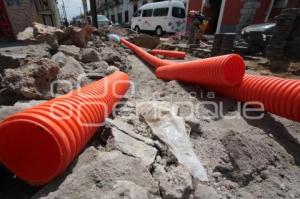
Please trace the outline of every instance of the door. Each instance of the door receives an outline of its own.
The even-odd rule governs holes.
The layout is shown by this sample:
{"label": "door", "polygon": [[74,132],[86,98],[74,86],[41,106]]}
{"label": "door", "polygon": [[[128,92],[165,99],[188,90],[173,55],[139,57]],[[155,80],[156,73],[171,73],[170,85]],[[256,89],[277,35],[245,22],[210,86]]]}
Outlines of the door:
{"label": "door", "polygon": [[10,22],[8,16],[6,12],[6,9],[4,4],[2,0],[0,2],[0,39],[13,39],[14,37],[13,30],[12,30]]}
{"label": "door", "polygon": [[148,30],[148,31],[152,30],[153,32],[153,26],[152,28],[153,24],[152,23],[153,19],[152,14],[153,16],[153,9],[144,9],[142,13],[141,20],[142,25],[141,29],[144,30]]}

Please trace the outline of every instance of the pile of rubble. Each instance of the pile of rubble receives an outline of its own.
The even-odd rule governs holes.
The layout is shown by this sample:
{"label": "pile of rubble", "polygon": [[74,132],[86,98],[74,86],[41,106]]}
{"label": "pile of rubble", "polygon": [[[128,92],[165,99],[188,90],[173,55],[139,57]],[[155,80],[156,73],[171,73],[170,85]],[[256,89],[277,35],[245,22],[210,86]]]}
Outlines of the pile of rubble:
{"label": "pile of rubble", "polygon": [[0,53],[0,105],[11,105],[20,100],[28,100],[33,99],[40,100],[53,98],[58,94],[64,94],[77,87],[77,83],[84,85],[101,78],[117,70],[127,72],[131,69],[127,60],[128,54],[128,50],[119,45],[109,41],[107,37],[101,39],[99,35],[93,34],[101,31],[95,30],[88,26],[82,29],[72,26],[62,30],[36,23],[34,23],[32,27],[28,27],[24,32],[20,33],[18,38],[27,42],[36,44],[15,47],[1,48]]}

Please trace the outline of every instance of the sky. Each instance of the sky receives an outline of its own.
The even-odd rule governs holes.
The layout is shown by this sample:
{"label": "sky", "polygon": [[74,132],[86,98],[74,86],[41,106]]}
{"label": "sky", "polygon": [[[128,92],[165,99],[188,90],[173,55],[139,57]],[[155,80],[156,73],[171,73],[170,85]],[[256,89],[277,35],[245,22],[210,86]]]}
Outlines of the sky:
{"label": "sky", "polygon": [[[82,13],[83,11],[82,0],[58,0],[58,5],[57,5],[59,9],[60,15],[61,16],[63,16],[62,7],[62,2],[64,1],[66,9],[66,12],[68,20],[70,20],[74,17],[79,15],[81,11]],[[88,8],[89,10],[89,0],[87,0]]]}

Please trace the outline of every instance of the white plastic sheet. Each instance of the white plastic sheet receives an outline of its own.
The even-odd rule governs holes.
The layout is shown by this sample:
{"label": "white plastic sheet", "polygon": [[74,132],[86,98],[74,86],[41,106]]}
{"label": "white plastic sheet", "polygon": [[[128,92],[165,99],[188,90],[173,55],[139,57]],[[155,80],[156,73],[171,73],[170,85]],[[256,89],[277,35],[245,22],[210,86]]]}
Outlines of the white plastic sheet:
{"label": "white plastic sheet", "polygon": [[146,102],[139,105],[138,108],[138,114],[142,116],[150,127],[153,134],[166,144],[168,145],[172,153],[174,154],[178,161],[189,169],[193,177],[197,178],[202,181],[208,181],[207,174],[203,166],[195,154],[191,143],[185,127],[185,123],[182,117],[177,116],[178,112],[178,107],[173,105],[168,102]]}

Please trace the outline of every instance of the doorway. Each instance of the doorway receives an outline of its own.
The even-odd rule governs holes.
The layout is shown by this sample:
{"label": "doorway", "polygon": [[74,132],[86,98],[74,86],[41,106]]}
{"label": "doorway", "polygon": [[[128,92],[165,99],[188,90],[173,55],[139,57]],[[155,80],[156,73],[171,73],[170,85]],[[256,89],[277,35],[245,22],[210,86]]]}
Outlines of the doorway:
{"label": "doorway", "polygon": [[209,8],[206,10],[204,7],[204,14],[211,19],[209,19],[209,24],[207,30],[206,29],[206,34],[214,34],[216,32],[218,24],[219,17],[221,9],[222,0],[209,0],[208,2]]}

